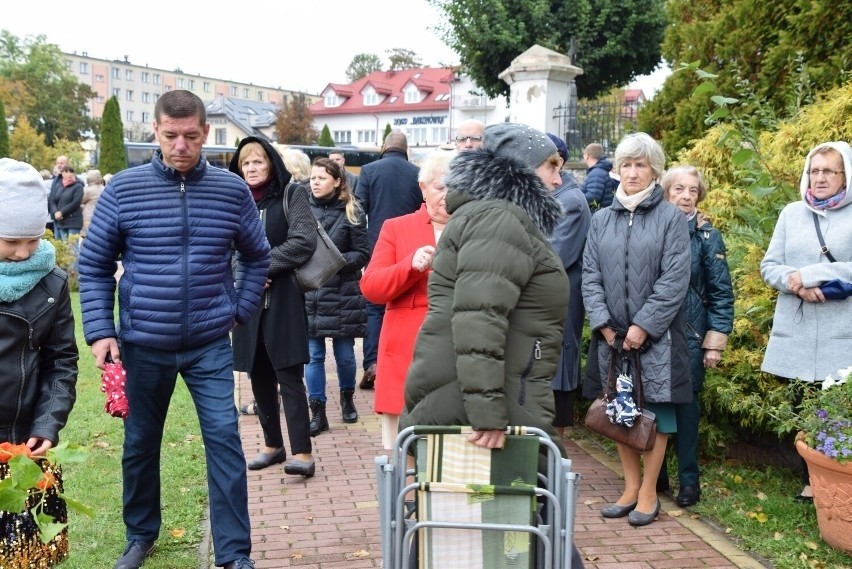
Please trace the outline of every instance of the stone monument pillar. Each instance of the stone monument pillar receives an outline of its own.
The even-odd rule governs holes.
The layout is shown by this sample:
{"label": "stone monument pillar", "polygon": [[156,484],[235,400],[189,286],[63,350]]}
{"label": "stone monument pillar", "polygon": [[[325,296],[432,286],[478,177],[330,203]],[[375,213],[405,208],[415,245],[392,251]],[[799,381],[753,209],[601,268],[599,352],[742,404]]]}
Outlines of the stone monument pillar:
{"label": "stone monument pillar", "polygon": [[583,73],[582,69],[573,65],[570,57],[538,45],[534,45],[514,59],[509,67],[497,76],[510,85],[509,118],[510,122],[523,123],[545,132],[558,133],[559,126],[552,113],[556,107],[568,105],[570,97],[569,85],[574,78]]}

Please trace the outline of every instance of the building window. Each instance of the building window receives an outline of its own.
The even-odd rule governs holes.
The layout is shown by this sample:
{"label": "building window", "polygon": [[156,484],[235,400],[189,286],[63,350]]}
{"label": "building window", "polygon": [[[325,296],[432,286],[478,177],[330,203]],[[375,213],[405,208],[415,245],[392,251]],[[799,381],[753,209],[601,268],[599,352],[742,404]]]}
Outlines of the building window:
{"label": "building window", "polygon": [[104,96],[99,94],[99,95],[96,96],[96,102],[101,103],[103,103],[105,99],[104,100]]}
{"label": "building window", "polygon": [[376,139],[376,132],[373,130],[358,130],[357,133],[357,143],[375,143]]}
{"label": "building window", "polygon": [[376,92],[369,92],[364,94],[364,106],[373,106],[378,104],[378,96]]}
{"label": "building window", "polygon": [[328,108],[337,107],[342,103],[341,98],[337,96],[334,92],[329,92],[331,93],[326,94],[324,98],[324,106]]}
{"label": "building window", "polygon": [[405,96],[404,101],[406,104],[417,103],[421,102],[421,96],[419,91],[414,85],[410,85],[405,88],[404,93]]}
{"label": "building window", "polygon": [[148,112],[142,112],[142,121],[143,123],[147,123],[150,122],[150,113]]}
{"label": "building window", "polygon": [[334,131],[332,134],[334,140],[336,144],[351,144],[351,131]]}
{"label": "building window", "polygon": [[144,83],[148,83],[149,81],[149,72],[141,72],[141,82]]}
{"label": "building window", "polygon": [[95,81],[98,82],[104,82],[104,76],[100,74],[96,74],[95,77]]}
{"label": "building window", "polygon": [[127,90],[126,93],[126,100],[132,102],[134,93],[132,90]]}
{"label": "building window", "polygon": [[185,82],[184,78],[178,78],[177,81],[177,88],[179,89],[183,89],[185,84]]}
{"label": "building window", "polygon": [[432,127],[432,144],[443,144],[449,140],[448,127]]}
{"label": "building window", "polygon": [[207,81],[203,82],[203,88],[204,92],[209,93],[211,90],[211,86],[210,82],[205,82]]}
{"label": "building window", "polygon": [[112,95],[117,98],[119,97],[120,93],[120,89],[118,88],[113,88],[112,91]]}
{"label": "building window", "polygon": [[158,85],[161,84],[161,78],[160,74],[154,74],[153,77],[153,83],[154,85]]}
{"label": "building window", "polygon": [[87,74],[88,72],[88,63],[86,62],[80,62],[79,65],[79,70],[80,74]]}
{"label": "building window", "polygon": [[194,90],[195,88],[195,83],[193,79],[189,79],[188,82],[188,89],[190,90]]}
{"label": "building window", "polygon": [[149,103],[150,101],[150,93],[148,92],[142,92],[142,102],[145,103]]}
{"label": "building window", "polygon": [[424,145],[428,143],[427,136],[427,128],[412,128],[407,134],[409,146],[414,145]]}
{"label": "building window", "polygon": [[248,99],[250,95],[249,94],[249,88],[244,88],[243,91],[243,97],[244,99]]}
{"label": "building window", "polygon": [[128,122],[132,122],[133,120],[133,112],[132,110],[128,110],[127,112],[126,110],[126,119]]}
{"label": "building window", "polygon": [[215,145],[227,145],[227,128],[215,128]]}
{"label": "building window", "polygon": [[129,69],[125,70],[125,79],[129,81],[132,81],[133,79],[133,71],[132,69]]}
{"label": "building window", "polygon": [[160,96],[159,94],[155,93],[153,96],[153,97],[155,104],[158,100]]}
{"label": "building window", "polygon": [[174,88],[170,85],[166,85],[164,88],[166,92],[168,92],[172,90]]}
{"label": "building window", "polygon": [[264,94],[262,91],[258,91],[257,94],[257,100],[261,102],[264,101]]}
{"label": "building window", "polygon": [[112,68],[112,78],[116,79],[120,79],[120,70],[121,69],[113,67],[115,68]]}
{"label": "building window", "polygon": [[231,86],[230,89],[230,96],[235,97],[237,96],[237,87],[235,86]]}

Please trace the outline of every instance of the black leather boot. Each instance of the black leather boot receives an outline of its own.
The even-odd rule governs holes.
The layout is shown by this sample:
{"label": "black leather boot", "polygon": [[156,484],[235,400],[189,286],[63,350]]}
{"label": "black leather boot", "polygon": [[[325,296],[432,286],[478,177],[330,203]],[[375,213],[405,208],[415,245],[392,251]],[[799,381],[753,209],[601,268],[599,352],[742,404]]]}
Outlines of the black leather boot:
{"label": "black leather boot", "polygon": [[342,417],[343,423],[355,423],[358,419],[358,414],[353,402],[354,394],[354,389],[344,389],[340,391]]}
{"label": "black leather boot", "polygon": [[310,436],[315,437],[323,431],[329,430],[329,425],[326,414],[326,405],[324,402],[317,400],[309,400],[309,407],[311,412],[310,431]]}

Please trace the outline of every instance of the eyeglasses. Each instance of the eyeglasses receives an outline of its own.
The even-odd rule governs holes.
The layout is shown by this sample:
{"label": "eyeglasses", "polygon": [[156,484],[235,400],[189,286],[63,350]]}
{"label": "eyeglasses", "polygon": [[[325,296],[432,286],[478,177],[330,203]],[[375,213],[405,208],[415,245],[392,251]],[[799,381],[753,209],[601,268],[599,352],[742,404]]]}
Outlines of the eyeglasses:
{"label": "eyeglasses", "polygon": [[465,142],[469,140],[473,142],[480,142],[484,139],[482,135],[472,135],[464,136],[460,135],[455,137],[455,141],[459,143]]}
{"label": "eyeglasses", "polygon": [[825,169],[819,169],[815,168],[808,171],[810,177],[814,178],[820,175],[823,175],[827,177],[839,175],[844,173],[844,170],[836,170],[824,168]]}

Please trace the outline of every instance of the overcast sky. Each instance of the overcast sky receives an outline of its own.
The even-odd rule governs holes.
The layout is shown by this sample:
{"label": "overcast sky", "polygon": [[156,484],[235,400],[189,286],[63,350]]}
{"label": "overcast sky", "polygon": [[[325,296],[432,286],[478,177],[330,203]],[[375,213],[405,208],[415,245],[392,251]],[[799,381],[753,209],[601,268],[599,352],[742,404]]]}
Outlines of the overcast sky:
{"label": "overcast sky", "polygon": [[[346,83],[345,69],[357,53],[374,53],[386,61],[385,50],[398,47],[413,50],[425,66],[457,64],[459,59],[439,38],[434,30],[440,14],[424,0],[263,0],[228,2],[197,2],[181,0],[149,0],[141,2],[90,0],[83,2],[48,0],[14,0],[3,5],[0,27],[19,37],[41,34],[65,52],[87,52],[90,57],[105,59],[128,59],[133,64],[171,70],[179,67],[183,72],[271,87],[279,87],[317,94],[329,83]],[[636,82],[650,96],[662,81],[659,74]]]}

